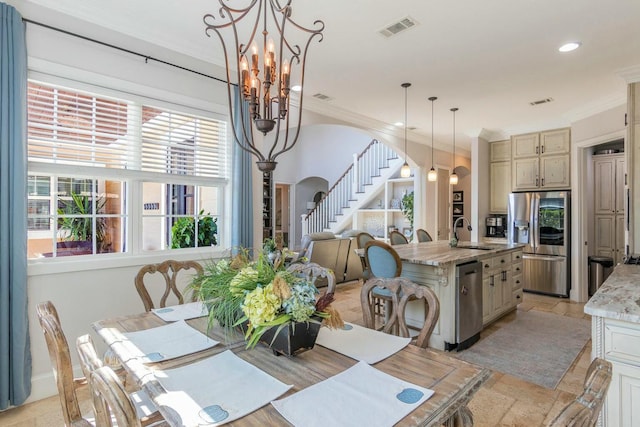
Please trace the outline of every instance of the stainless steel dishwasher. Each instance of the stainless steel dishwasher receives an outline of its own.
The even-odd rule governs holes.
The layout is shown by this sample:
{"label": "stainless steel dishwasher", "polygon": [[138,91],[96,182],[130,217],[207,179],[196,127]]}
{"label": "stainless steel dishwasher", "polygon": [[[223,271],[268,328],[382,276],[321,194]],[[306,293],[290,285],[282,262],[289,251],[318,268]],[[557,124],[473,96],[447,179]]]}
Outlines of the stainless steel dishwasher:
{"label": "stainless steel dishwasher", "polygon": [[454,348],[459,351],[469,347],[479,340],[482,329],[482,263],[475,261],[469,263],[461,264],[456,266],[456,298],[455,305],[456,313],[455,317],[456,325],[456,343],[450,344],[448,350],[453,350]]}

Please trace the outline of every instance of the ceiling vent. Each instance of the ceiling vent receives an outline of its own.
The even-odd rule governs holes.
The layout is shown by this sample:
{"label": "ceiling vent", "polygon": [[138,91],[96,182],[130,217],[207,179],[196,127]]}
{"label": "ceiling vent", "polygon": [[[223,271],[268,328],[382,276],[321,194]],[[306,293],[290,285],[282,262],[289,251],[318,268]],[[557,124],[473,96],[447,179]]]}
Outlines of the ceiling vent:
{"label": "ceiling vent", "polygon": [[313,95],[313,97],[320,100],[327,101],[332,100],[332,98],[324,94],[320,93],[317,93]]}
{"label": "ceiling vent", "polygon": [[408,29],[418,24],[413,18],[407,16],[407,17],[403,18],[398,21],[387,26],[378,32],[386,38],[388,38]]}
{"label": "ceiling vent", "polygon": [[530,102],[530,105],[534,106],[546,103],[552,102],[554,100],[551,98],[547,98],[539,100]]}

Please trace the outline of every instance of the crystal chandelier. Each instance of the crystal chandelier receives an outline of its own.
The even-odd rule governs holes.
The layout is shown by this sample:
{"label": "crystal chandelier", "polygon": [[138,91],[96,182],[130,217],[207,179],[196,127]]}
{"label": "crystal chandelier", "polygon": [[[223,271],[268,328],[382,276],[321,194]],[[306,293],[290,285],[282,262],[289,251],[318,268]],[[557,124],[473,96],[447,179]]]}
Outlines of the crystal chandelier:
{"label": "crystal chandelier", "polygon": [[[291,0],[284,2],[277,0],[251,0],[246,7],[232,8],[227,0],[219,0],[220,6],[217,15],[207,14],[202,18],[206,26],[205,33],[210,37],[210,29],[218,35],[223,48],[227,78],[228,102],[234,140],[242,149],[256,156],[258,168],[264,173],[275,170],[277,157],[293,148],[298,139],[301,121],[305,68],[308,47],[316,36],[322,41],[323,22],[317,19],[313,24],[314,28],[306,28],[291,20]],[[296,129],[293,135],[289,134],[291,114],[290,107],[291,80],[295,69],[299,79],[300,93],[297,117],[292,118]],[[248,118],[244,108],[232,108],[232,74],[239,88],[242,104],[248,104]],[[275,135],[271,144],[259,149],[254,138],[254,128],[265,136],[275,128]],[[296,35],[302,34],[307,39],[302,44],[294,43],[284,35],[288,26],[297,31]],[[239,26],[251,32],[241,41],[238,32]],[[242,125],[239,129],[236,123],[246,123],[246,119],[251,119],[252,125],[248,131]],[[231,36],[226,41],[223,35],[224,29]]]}

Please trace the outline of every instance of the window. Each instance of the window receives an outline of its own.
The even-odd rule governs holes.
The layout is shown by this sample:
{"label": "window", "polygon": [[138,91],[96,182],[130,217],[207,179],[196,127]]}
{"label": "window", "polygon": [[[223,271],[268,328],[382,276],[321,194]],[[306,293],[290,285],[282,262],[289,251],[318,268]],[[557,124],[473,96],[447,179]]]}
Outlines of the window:
{"label": "window", "polygon": [[219,227],[228,177],[226,125],[224,121],[196,116],[145,104],[137,100],[117,99],[34,82],[30,82],[28,90],[28,249],[30,258],[161,250],[217,245],[223,236]]}

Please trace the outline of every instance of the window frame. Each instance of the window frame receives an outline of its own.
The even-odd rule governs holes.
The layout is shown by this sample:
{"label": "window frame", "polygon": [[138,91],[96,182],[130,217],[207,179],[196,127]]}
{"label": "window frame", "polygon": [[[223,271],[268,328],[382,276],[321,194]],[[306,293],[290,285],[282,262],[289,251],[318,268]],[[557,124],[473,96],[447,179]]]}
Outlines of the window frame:
{"label": "window frame", "polygon": [[[29,258],[28,262],[30,274],[46,274],[60,269],[54,265],[66,265],[62,271],[91,269],[98,263],[103,267],[105,262],[114,263],[118,265],[139,265],[139,257],[163,260],[170,254],[173,259],[206,259],[220,255],[225,252],[230,243],[231,154],[230,123],[224,109],[203,108],[202,101],[183,97],[176,101],[151,97],[53,76],[48,76],[30,72],[28,81],[38,84],[51,85],[72,91],[87,92],[99,97],[113,97],[135,103],[140,107],[144,106],[160,108],[174,113],[197,116],[222,122],[225,127],[226,137],[224,141],[226,156],[224,156],[226,176],[222,178],[217,178],[158,173],[135,170],[102,168],[91,166],[74,166],[34,161],[28,161],[27,175],[70,176],[76,178],[97,178],[103,180],[111,179],[121,181],[125,186],[125,209],[122,213],[125,238],[123,252],[106,253],[67,257],[45,258]],[[142,183],[146,181],[210,187],[218,187],[220,198],[218,205],[218,214],[213,217],[219,217],[217,241],[217,247],[197,247],[191,248],[142,250],[142,231],[143,205]],[[37,237],[32,233],[43,233],[50,238],[54,232],[50,230],[28,230],[27,238]],[[149,92],[157,92],[157,90],[149,88]],[[78,267],[69,268],[73,263]]]}

